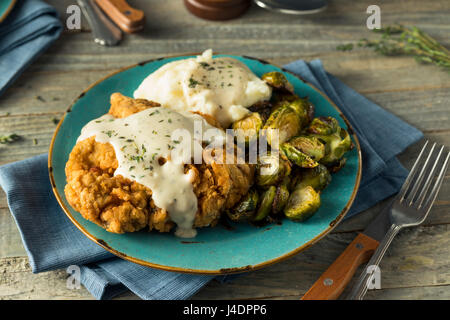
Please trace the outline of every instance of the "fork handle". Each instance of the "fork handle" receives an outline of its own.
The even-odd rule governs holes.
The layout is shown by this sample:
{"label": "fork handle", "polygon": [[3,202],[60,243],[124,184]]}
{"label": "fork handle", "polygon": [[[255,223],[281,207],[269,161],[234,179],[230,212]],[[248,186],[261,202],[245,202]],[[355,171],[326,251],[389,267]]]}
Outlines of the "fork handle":
{"label": "fork handle", "polygon": [[349,245],[344,251],[313,285],[301,299],[304,300],[328,300],[337,299],[351,279],[360,265],[367,262],[378,246],[379,242],[364,234],[360,233]]}
{"label": "fork handle", "polygon": [[391,225],[391,226],[378,247],[375,251],[349,294],[345,299],[352,300],[362,300],[364,297],[368,289],[368,284],[373,281],[372,277],[379,265],[387,249],[396,235],[400,230],[402,228],[394,224]]}

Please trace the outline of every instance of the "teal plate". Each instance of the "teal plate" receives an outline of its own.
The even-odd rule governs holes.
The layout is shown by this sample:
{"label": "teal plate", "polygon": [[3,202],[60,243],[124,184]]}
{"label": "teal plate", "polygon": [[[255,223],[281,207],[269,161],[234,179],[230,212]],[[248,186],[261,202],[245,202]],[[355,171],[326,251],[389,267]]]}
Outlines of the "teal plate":
{"label": "teal plate", "polygon": [[[148,61],[122,69],[92,85],[79,96],[60,122],[52,139],[49,156],[49,168],[50,178],[56,198],[71,221],[89,238],[107,250],[122,258],[147,266],[170,271],[209,274],[218,274],[242,272],[259,268],[284,260],[310,246],[331,231],[345,215],[354,200],[361,176],[361,156],[359,144],[356,136],[351,134],[356,147],[347,155],[348,161],[344,168],[334,175],[331,183],[321,195],[322,204],[318,212],[306,222],[298,223],[286,219],[279,225],[275,224],[257,228],[246,223],[232,224],[230,229],[220,225],[213,228],[199,228],[197,237],[192,239],[183,239],[175,237],[173,233],[141,232],[122,234],[109,233],[97,225],[86,220],[68,204],[64,192],[66,182],[65,165],[83,126],[90,121],[108,112],[110,95],[114,92],[119,92],[130,97],[143,79],[163,65],[172,61],[188,58],[194,55],[164,58]],[[316,116],[332,116],[338,119],[341,126],[353,131],[337,107],[315,88],[296,76],[276,66],[255,58],[227,55],[217,55],[232,57],[241,61],[259,76],[270,71],[282,71],[293,85],[297,94],[301,96],[308,96],[316,108]]]}
{"label": "teal plate", "polygon": [[1,0],[0,3],[0,23],[4,20],[5,20],[13,8],[16,2],[16,0]]}

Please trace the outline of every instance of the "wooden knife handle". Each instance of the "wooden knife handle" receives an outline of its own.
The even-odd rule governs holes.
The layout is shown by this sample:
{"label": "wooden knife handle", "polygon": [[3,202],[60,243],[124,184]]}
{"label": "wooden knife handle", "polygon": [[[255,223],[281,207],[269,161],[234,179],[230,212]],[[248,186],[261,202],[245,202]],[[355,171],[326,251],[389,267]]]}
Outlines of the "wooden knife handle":
{"label": "wooden knife handle", "polygon": [[98,5],[122,30],[128,33],[133,33],[142,30],[144,26],[144,11],[133,8],[124,0],[95,0]]}
{"label": "wooden knife handle", "polygon": [[366,263],[370,258],[379,244],[379,242],[361,233],[349,244],[349,245],[345,250],[322,275],[305,294],[301,299],[304,300],[330,300],[337,299],[343,291],[352,278],[357,269],[362,263]]}

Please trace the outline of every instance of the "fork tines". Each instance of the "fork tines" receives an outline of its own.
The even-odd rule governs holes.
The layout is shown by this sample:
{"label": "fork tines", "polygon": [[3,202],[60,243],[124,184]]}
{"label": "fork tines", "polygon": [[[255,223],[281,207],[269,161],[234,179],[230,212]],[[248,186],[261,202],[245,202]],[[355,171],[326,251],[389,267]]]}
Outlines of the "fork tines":
{"label": "fork tines", "polygon": [[[429,141],[427,140],[424,145],[406,180],[399,193],[399,202],[409,206],[413,206],[418,209],[431,207],[431,206],[435,199],[442,184],[449,163],[450,153],[449,151],[444,151],[445,147],[443,146],[439,146],[435,143],[428,149]],[[434,184],[430,192],[429,190],[432,184],[434,180]]]}

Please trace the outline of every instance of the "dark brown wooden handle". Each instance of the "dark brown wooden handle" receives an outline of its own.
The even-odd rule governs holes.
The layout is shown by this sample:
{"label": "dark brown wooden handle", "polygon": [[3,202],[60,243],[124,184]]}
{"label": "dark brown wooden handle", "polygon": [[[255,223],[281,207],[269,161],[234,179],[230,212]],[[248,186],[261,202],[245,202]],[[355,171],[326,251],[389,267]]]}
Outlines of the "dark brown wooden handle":
{"label": "dark brown wooden handle", "polygon": [[143,29],[144,25],[144,12],[133,8],[124,0],[96,0],[96,2],[109,17],[124,31],[128,33],[136,32]]}
{"label": "dark brown wooden handle", "polygon": [[350,243],[350,244],[345,250],[321,276],[301,299],[304,300],[332,300],[338,298],[352,278],[357,269],[362,263],[366,263],[370,258],[379,244],[379,242],[361,233]]}

